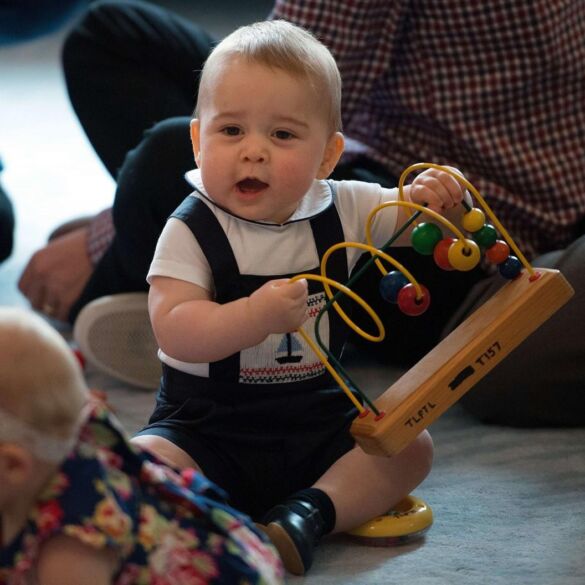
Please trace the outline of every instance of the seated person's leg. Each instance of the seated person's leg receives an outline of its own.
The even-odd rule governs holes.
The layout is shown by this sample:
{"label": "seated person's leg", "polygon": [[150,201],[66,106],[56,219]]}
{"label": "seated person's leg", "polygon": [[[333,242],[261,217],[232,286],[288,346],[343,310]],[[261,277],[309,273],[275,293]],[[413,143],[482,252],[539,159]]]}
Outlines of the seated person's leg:
{"label": "seated person's leg", "polygon": [[375,517],[384,514],[422,482],[430,471],[433,457],[433,446],[431,436],[425,431],[395,457],[385,458],[366,454],[360,447],[356,446],[341,457],[324,473],[312,487],[292,494],[281,504],[268,511],[262,522],[263,528],[277,548],[287,570],[295,575],[303,574],[310,568],[313,558],[313,550],[323,536],[331,532],[341,532],[350,530]]}
{"label": "seated person's leg", "polygon": [[141,141],[144,132],[158,122],[176,116],[189,116],[194,109],[198,80],[198,72],[211,49],[214,40],[203,29],[176,14],[146,2],[108,0],[93,3],[65,41],[62,58],[65,78],[72,105],[94,149],[112,176],[116,177],[127,153]]}
{"label": "seated person's leg", "polygon": [[147,133],[140,145],[129,154],[120,172],[113,210],[113,216],[116,233],[111,245],[97,265],[85,288],[69,314],[69,319],[72,323],[81,309],[89,302],[100,297],[117,293],[147,291],[146,277],[158,238],[168,216],[192,190],[183,175],[194,166],[189,131],[189,117],[171,119],[160,123]]}
{"label": "seated person's leg", "polygon": [[153,454],[168,465],[176,468],[183,469],[194,468],[200,470],[195,461],[182,449],[166,438],[156,435],[139,435],[131,439],[131,443]]}
{"label": "seated person's leg", "polygon": [[[490,423],[523,426],[585,426],[585,338],[582,329],[585,319],[585,236],[581,236],[566,249],[546,254],[536,259],[533,266],[559,269],[575,290],[575,296],[508,356],[461,399],[462,406],[481,420]],[[473,290],[466,301],[466,305],[449,328],[449,332],[501,287],[502,279],[495,275],[491,285]]]}

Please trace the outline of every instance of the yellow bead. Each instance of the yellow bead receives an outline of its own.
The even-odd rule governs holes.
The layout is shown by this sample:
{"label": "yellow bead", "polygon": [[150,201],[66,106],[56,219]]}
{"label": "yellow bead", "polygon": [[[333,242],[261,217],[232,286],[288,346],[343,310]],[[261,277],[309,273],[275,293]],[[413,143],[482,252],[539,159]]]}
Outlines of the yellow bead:
{"label": "yellow bead", "polygon": [[484,226],[485,222],[485,214],[481,209],[477,208],[473,208],[463,215],[462,222],[462,227],[467,231],[471,233],[477,232]]}
{"label": "yellow bead", "polygon": [[481,258],[481,254],[479,246],[474,241],[469,239],[463,240],[456,240],[450,247],[448,251],[448,261],[454,269],[461,271],[469,271],[476,267],[479,263]]}

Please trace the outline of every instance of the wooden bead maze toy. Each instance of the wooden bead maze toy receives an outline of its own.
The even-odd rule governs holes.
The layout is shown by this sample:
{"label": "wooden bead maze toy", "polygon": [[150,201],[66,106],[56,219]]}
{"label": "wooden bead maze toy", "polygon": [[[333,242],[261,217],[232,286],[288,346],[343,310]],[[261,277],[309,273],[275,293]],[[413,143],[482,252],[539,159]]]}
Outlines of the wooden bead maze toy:
{"label": "wooden bead maze toy", "polygon": [[[300,333],[360,412],[351,427],[351,433],[363,450],[370,454],[389,456],[397,454],[469,390],[527,337],[567,302],[575,292],[559,271],[548,269],[533,269],[477,190],[463,177],[451,169],[430,163],[419,163],[406,168],[399,180],[399,200],[386,203],[372,210],[367,220],[366,233],[367,243],[343,242],[331,247],[322,259],[320,276],[305,274],[295,276],[293,280],[305,278],[323,282],[328,301],[315,322],[315,342],[300,328]],[[321,341],[318,332],[320,317],[332,307],[353,330],[372,342],[381,341],[385,335],[383,324],[371,307],[349,287],[374,262],[383,275],[380,285],[381,295],[408,315],[420,315],[429,307],[430,293],[408,270],[388,254],[387,249],[411,224],[415,225],[411,235],[412,245],[417,252],[433,256],[436,263],[443,269],[469,271],[479,264],[483,249],[487,261],[497,265],[499,273],[509,281],[491,298],[464,321],[421,360],[373,402],[360,391],[340,364]],[[420,205],[404,201],[403,191],[405,179],[411,172],[425,168],[438,168],[451,175],[471,193],[483,209],[467,207],[461,223],[468,236],[442,216]],[[371,253],[371,260],[344,285],[336,282],[326,276],[326,263],[331,254],[343,247],[354,247]],[[410,218],[380,250],[371,245],[371,225],[374,215],[389,206],[404,206],[409,208]],[[336,300],[343,294],[349,296],[370,315],[378,330],[374,336],[353,323]],[[416,218],[424,213],[453,233],[455,237],[445,237],[436,223],[416,223]],[[381,260],[393,266],[394,270],[388,272]],[[486,214],[494,225],[484,223]],[[366,407],[355,397],[358,393]]]}

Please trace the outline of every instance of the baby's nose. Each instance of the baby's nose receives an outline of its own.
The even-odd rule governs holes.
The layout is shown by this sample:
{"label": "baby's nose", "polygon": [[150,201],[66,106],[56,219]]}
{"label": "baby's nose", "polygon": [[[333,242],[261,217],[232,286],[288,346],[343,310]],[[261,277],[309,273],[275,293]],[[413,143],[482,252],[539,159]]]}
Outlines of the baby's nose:
{"label": "baby's nose", "polygon": [[243,149],[242,155],[245,160],[253,162],[264,162],[267,158],[267,150],[261,139],[257,138],[250,137],[246,142]]}

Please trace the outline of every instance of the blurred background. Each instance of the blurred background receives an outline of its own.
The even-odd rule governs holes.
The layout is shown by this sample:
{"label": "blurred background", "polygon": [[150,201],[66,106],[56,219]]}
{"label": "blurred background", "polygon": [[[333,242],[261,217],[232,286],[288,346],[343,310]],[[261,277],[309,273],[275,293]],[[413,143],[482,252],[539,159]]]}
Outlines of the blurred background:
{"label": "blurred background", "polygon": [[[12,201],[16,215],[15,248],[10,259],[0,264],[0,305],[28,305],[17,289],[18,278],[31,254],[45,243],[48,235],[55,226],[73,217],[99,211],[112,203],[115,184],[94,153],[78,123],[67,98],[59,60],[62,43],[67,31],[87,3],[80,0],[51,0],[53,19],[47,26],[40,5],[49,3],[36,0],[0,0],[0,156],[4,169],[0,174],[0,183]],[[270,12],[272,0],[163,0],[153,3],[166,7],[198,23],[219,38],[241,25],[264,19]],[[15,7],[30,4],[26,19],[14,20]],[[27,38],[16,43],[16,36]]]}

